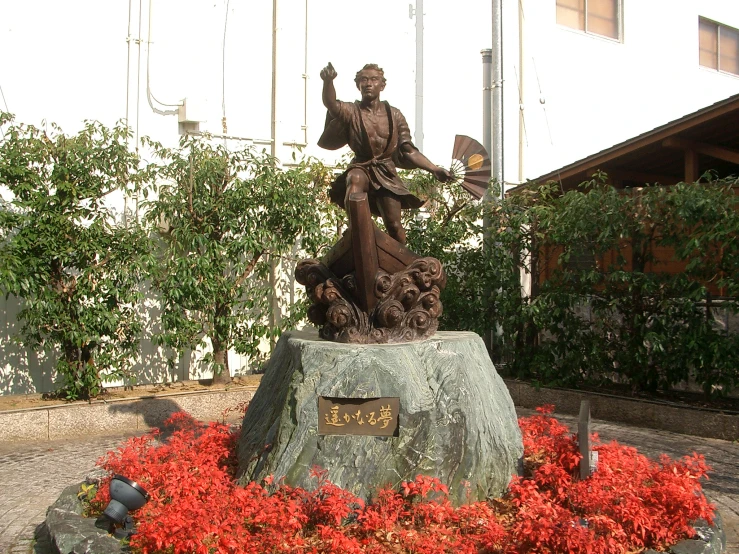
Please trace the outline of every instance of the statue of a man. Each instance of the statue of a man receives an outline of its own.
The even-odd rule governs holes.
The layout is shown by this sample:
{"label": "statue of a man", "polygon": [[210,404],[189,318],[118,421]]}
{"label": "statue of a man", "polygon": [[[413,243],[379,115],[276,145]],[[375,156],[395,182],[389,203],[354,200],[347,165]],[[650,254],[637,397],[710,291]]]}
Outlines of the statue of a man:
{"label": "statue of a man", "polygon": [[330,62],[320,73],[323,83],[322,100],[328,111],[325,129],[318,143],[323,148],[334,150],[348,144],[355,156],[345,172],[332,184],[331,200],[343,208],[350,194],[367,192],[372,213],[381,216],[389,235],[402,244],[406,243],[406,235],[401,223],[401,208],[419,208],[424,202],[413,195],[399,177],[396,168],[410,169],[419,168],[432,173],[439,181],[446,182],[452,178],[450,172],[432,163],[412,144],[409,126],[401,112],[384,101],[380,101],[380,93],[384,90],[386,83],[383,70],[375,64],[367,64],[355,75],[355,83],[362,96],[361,101],[345,102],[337,100],[333,81],[338,74]]}

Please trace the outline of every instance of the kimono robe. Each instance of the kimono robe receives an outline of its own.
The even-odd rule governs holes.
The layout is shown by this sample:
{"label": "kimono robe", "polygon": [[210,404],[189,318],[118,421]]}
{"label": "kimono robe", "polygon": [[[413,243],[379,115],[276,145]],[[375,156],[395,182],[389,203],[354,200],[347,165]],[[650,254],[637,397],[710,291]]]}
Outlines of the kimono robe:
{"label": "kimono robe", "polygon": [[396,168],[413,169],[417,167],[401,152],[401,146],[406,143],[412,143],[409,126],[401,112],[383,101],[389,121],[390,135],[385,150],[378,156],[374,156],[360,110],[360,102],[340,102],[340,111],[335,119],[328,112],[324,131],[318,142],[323,149],[336,150],[348,144],[355,156],[345,172],[338,177],[331,186],[330,199],[344,209],[344,200],[346,192],[346,176],[351,169],[361,169],[369,177],[370,187],[368,197],[372,214],[380,215],[376,200],[377,191],[384,190],[396,196],[401,203],[402,208],[419,208],[425,202],[413,195],[399,177]]}

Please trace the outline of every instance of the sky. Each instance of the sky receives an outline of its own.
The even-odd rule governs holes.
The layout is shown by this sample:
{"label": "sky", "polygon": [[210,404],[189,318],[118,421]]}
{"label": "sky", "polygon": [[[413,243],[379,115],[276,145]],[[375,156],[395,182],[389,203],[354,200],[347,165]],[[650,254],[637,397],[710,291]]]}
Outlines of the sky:
{"label": "sky", "polygon": [[[154,114],[147,101],[147,59],[149,88],[156,108],[167,111],[186,97],[189,116],[202,121],[200,129],[220,134],[225,110],[228,135],[249,138],[270,138],[272,0],[0,0],[0,108],[6,107],[23,123],[57,122],[69,134],[79,129],[84,119],[97,119],[110,126],[126,116],[137,137],[146,135],[172,146],[178,141],[177,116]],[[739,91],[739,78],[689,91],[689,85],[666,96],[661,89],[673,78],[670,73],[648,81],[665,68],[657,62],[633,83],[614,81],[595,63],[610,50],[635,46],[634,32],[622,46],[600,40],[582,41],[582,36],[561,29],[553,31],[554,1],[524,0],[526,32],[525,177],[532,178]],[[304,142],[303,122],[307,123],[307,153],[330,162],[338,156],[316,147],[326,114],[321,102],[320,71],[330,60],[338,72],[336,87],[339,99],[350,101],[359,97],[352,76],[366,62],[383,66],[388,82],[382,97],[401,110],[415,129],[415,19],[410,17],[408,0],[278,0],[277,105],[278,158],[289,159],[290,150],[283,142]],[[449,166],[455,134],[465,134],[482,141],[482,76],[481,49],[491,47],[491,0],[424,0],[424,153],[437,164]],[[518,114],[518,54],[510,47],[504,51],[506,181],[517,182]],[[578,56],[586,45],[593,50],[593,67],[586,67],[586,80],[574,84],[572,69],[548,47],[554,39]],[[504,38],[517,39],[517,1],[503,0]],[[700,6],[714,6],[717,18],[729,17],[731,0],[705,0]],[[604,122],[598,133],[584,132],[595,114]],[[662,30],[669,33],[671,13],[663,13]],[[675,8],[696,5],[688,0],[671,0]],[[646,29],[637,36],[651,40],[657,34]],[[652,90],[660,93],[659,100],[644,102]],[[666,0],[650,0],[658,11]],[[698,27],[691,12],[689,28]],[[632,14],[637,5],[625,0]],[[303,73],[308,75],[305,97]]]}

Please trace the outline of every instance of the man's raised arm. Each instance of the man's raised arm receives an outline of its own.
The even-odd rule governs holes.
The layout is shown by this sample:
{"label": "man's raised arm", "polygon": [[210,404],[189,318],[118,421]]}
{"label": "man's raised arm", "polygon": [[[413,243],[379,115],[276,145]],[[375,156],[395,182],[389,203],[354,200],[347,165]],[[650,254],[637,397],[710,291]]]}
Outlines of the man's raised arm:
{"label": "man's raised arm", "polygon": [[337,75],[336,71],[330,61],[327,66],[321,71],[320,76],[323,81],[322,102],[332,117],[336,117],[339,115],[340,105],[336,98],[336,93],[333,81]]}

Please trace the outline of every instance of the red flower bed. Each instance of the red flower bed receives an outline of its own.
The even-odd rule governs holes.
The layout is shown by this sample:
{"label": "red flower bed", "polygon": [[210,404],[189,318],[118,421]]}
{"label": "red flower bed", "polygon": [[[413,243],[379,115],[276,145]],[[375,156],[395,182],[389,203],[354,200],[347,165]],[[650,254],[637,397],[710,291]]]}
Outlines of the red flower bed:
{"label": "red flower bed", "polygon": [[[135,514],[139,532],[130,539],[134,551],[145,553],[359,553],[561,553],[632,553],[648,548],[661,549],[693,534],[690,522],[699,518],[710,520],[714,510],[702,494],[700,482],[708,470],[702,456],[696,454],[676,462],[664,457],[658,462],[650,460],[630,448],[614,443],[599,446],[599,470],[587,480],[576,480],[580,456],[574,436],[544,408],[539,415],[518,419],[524,438],[525,476],[514,478],[504,498],[454,507],[448,501],[446,487],[434,478],[418,476],[415,481],[402,483],[400,490],[382,489],[368,504],[327,481],[325,471],[316,468],[317,488],[312,492],[268,480],[241,487],[235,484],[237,432],[222,424],[203,425],[180,413],[172,417],[175,430],[167,441],[158,445],[155,433],[132,439],[100,460],[100,465],[112,473],[120,473],[141,483],[151,494],[151,501]],[[100,510],[109,502],[108,486],[101,487],[94,504]]]}

